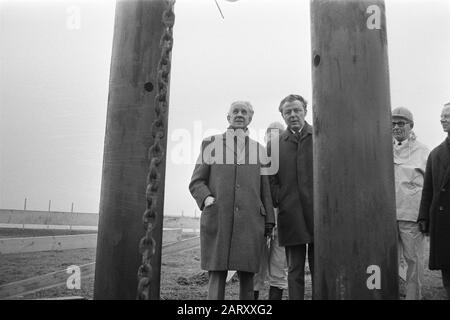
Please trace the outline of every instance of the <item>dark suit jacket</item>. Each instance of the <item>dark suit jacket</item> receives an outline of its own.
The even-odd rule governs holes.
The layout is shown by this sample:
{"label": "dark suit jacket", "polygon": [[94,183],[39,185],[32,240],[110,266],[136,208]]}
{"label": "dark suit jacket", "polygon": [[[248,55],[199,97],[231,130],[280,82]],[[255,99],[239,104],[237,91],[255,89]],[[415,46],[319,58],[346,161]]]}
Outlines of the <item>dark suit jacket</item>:
{"label": "dark suit jacket", "polygon": [[[279,166],[278,173],[270,177],[272,197],[274,201],[274,206],[279,207],[278,222],[278,228],[279,242],[281,246],[289,246],[309,243],[313,243],[313,231],[314,227],[313,218],[313,158],[312,127],[306,122],[300,134],[298,141],[296,136],[288,129],[283,132],[279,137]],[[269,144],[270,150],[274,149]]]}
{"label": "dark suit jacket", "polygon": [[418,220],[424,220],[428,222],[430,235],[430,248],[429,269],[433,270],[440,269],[450,269],[450,140],[448,137],[444,142],[434,149],[430,154],[427,161],[424,184]]}

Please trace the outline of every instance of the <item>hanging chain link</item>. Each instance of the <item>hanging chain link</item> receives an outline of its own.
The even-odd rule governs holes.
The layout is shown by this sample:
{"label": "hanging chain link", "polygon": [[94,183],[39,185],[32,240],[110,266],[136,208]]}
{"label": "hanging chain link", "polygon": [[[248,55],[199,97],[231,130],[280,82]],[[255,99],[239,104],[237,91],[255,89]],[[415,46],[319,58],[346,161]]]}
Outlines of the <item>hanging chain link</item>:
{"label": "hanging chain link", "polygon": [[149,300],[150,296],[150,289],[153,281],[151,260],[155,253],[156,249],[156,242],[153,236],[153,231],[157,216],[162,219],[162,213],[157,213],[157,208],[158,194],[161,183],[161,174],[158,168],[164,159],[164,151],[163,141],[167,124],[168,94],[168,86],[170,74],[171,62],[171,54],[173,43],[173,28],[175,16],[173,9],[176,0],[166,0],[167,8],[163,11],[162,20],[164,27],[160,42],[161,54],[157,69],[157,93],[154,101],[156,117],[152,124],[152,136],[154,140],[148,151],[148,158],[150,162],[146,183],[146,201],[147,205],[143,217],[144,228],[146,232],[139,245],[139,251],[142,256],[142,263],[138,271],[138,277],[137,300]]}

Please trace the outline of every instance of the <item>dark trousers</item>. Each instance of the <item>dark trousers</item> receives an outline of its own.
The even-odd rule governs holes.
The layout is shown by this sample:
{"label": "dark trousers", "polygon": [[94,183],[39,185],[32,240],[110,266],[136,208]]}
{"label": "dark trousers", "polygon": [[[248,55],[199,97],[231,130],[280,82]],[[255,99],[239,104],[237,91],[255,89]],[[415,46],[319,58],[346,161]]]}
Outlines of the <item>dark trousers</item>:
{"label": "dark trousers", "polygon": [[443,269],[441,270],[442,276],[443,285],[446,291],[448,301],[449,299],[450,301],[450,269]]}
{"label": "dark trousers", "polygon": [[[208,300],[224,300],[225,296],[225,287],[226,283],[227,271],[209,271],[209,279],[208,296]],[[239,278],[240,283],[239,300],[254,300],[253,283],[253,279],[254,273],[245,272],[237,271]]]}
{"label": "dark trousers", "polygon": [[288,267],[288,286],[289,300],[304,300],[305,284],[305,272],[306,252],[308,252],[308,261],[311,274],[311,279],[313,279],[314,266],[314,262],[313,243],[309,244],[305,244],[292,246],[286,246],[285,248]]}

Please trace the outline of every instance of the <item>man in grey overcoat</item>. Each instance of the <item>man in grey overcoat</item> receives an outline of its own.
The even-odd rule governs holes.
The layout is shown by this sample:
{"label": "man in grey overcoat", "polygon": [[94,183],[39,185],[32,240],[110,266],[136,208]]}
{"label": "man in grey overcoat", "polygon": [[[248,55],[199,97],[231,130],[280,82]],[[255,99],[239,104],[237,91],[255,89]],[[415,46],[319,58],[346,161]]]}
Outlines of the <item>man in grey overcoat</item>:
{"label": "man in grey overcoat", "polygon": [[201,152],[193,173],[189,187],[191,193],[202,212],[200,220],[201,268],[209,271],[209,280],[208,299],[217,300],[224,300],[226,276],[228,270],[236,270],[240,280],[240,299],[253,300],[253,274],[259,271],[262,251],[265,243],[265,236],[269,235],[275,223],[268,176],[264,174],[263,166],[268,163],[264,148],[257,142],[249,138],[247,126],[251,122],[254,111],[250,103],[242,101],[233,102],[226,117],[230,125],[225,133],[207,138],[202,143]]}
{"label": "man in grey overcoat", "polygon": [[441,144],[431,151],[427,161],[426,169],[418,220],[419,226],[422,232],[430,235],[430,245],[429,270],[441,270],[443,285],[447,293],[447,298],[450,299],[450,103],[447,103],[442,110],[441,118],[441,122],[443,129],[447,134],[447,138]]}
{"label": "man in grey overcoat", "polygon": [[279,157],[278,172],[274,175],[270,176],[272,196],[275,206],[279,209],[277,222],[279,245],[285,247],[288,270],[288,291],[290,300],[303,300],[305,289],[305,264],[307,255],[312,280],[314,268],[313,242],[314,238],[313,207],[313,161],[312,128],[305,120],[307,109],[307,101],[301,96],[292,94],[283,99],[280,104],[279,110],[287,125],[287,129],[279,135]]}

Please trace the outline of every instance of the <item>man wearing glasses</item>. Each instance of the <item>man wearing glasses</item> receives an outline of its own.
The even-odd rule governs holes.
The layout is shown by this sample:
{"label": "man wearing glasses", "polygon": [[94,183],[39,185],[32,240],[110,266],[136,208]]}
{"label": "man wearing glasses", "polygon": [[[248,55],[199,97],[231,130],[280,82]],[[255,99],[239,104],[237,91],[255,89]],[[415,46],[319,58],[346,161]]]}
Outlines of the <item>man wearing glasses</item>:
{"label": "man wearing glasses", "polygon": [[412,130],[414,125],[413,114],[406,108],[400,107],[392,110],[393,145],[396,199],[396,209],[399,238],[399,254],[400,260],[403,256],[407,266],[406,281],[406,300],[417,300],[421,299],[421,287],[423,280],[424,267],[423,265],[424,237],[420,230],[417,222],[425,172],[426,163],[429,152],[428,148],[417,140],[415,134]]}

